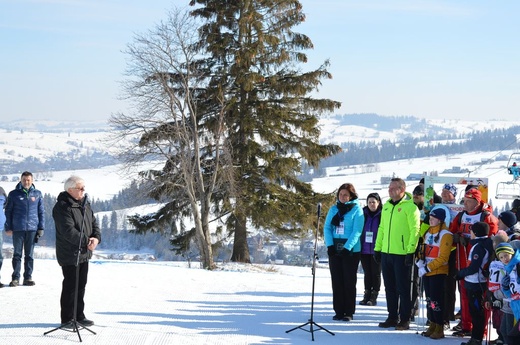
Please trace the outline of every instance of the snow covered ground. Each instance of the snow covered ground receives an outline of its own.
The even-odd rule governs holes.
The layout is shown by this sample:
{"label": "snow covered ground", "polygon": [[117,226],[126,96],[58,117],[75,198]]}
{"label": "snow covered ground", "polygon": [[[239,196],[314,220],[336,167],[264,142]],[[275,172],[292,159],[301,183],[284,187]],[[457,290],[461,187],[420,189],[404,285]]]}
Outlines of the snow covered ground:
{"label": "snow covered ground", "polygon": [[[96,322],[91,328],[95,335],[85,330],[79,330],[83,343],[100,345],[225,344],[383,344],[389,345],[423,343],[438,344],[460,344],[461,339],[449,336],[441,340],[431,340],[418,335],[416,323],[409,331],[384,330],[376,325],[387,317],[384,293],[379,296],[377,307],[358,306],[352,322],[332,321],[331,288],[329,270],[324,266],[316,268],[314,311],[314,322],[335,334],[331,335],[322,330],[313,332],[316,341],[312,341],[309,325],[288,333],[286,331],[305,323],[310,319],[312,282],[312,269],[308,267],[225,264],[220,270],[208,271],[195,267],[190,268],[186,262],[156,262],[100,261],[91,261],[86,297],[85,315]],[[33,278],[37,282],[34,287],[0,288],[0,344],[20,345],[47,344],[71,344],[80,342],[77,334],[59,329],[44,336],[44,332],[57,328],[59,321],[59,297],[61,289],[61,270],[55,260],[36,259]],[[4,260],[2,271],[2,283],[8,283],[11,273],[10,260]],[[358,274],[358,302],[362,292],[362,274]]]}

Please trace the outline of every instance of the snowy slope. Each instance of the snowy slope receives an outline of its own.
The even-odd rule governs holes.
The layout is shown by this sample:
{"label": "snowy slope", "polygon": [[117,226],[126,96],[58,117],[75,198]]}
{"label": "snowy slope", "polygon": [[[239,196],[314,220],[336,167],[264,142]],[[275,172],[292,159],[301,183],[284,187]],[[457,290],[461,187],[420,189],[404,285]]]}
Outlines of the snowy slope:
{"label": "snowy slope", "polygon": [[334,116],[320,118],[320,124],[321,134],[320,141],[323,143],[333,143],[338,144],[345,142],[373,141],[378,142],[382,140],[393,140],[407,136],[418,137],[426,135],[432,135],[430,126],[436,126],[435,134],[441,134],[456,133],[463,134],[470,133],[477,130],[491,130],[507,128],[517,125],[515,122],[494,120],[488,122],[484,122],[461,120],[425,120],[426,125],[422,130],[416,131],[411,131],[405,126],[402,128],[391,131],[385,131],[375,125],[371,128],[351,125],[341,125],[338,117]]}
{"label": "snowy slope", "polygon": [[[375,344],[396,345],[434,342],[417,334],[417,326],[414,322],[409,332],[378,328],[377,324],[387,317],[384,293],[380,294],[377,307],[358,306],[352,322],[332,321],[331,285],[328,268],[316,268],[313,321],[335,334],[331,335],[322,330],[314,332],[315,341],[311,341],[310,325],[287,333],[286,331],[306,323],[310,317],[312,294],[312,275],[310,267],[241,265],[228,263],[223,270],[211,271],[188,267],[187,263],[91,261],[85,300],[87,317],[96,322],[91,328],[95,335],[85,330],[80,331],[83,343],[101,345],[194,345],[239,344],[243,345],[262,344]],[[59,330],[43,335],[59,325],[59,297],[61,289],[61,270],[55,261],[39,259],[35,263],[35,287],[0,288],[0,344],[19,345],[50,345],[79,343],[77,334]],[[2,282],[6,284],[11,270],[5,259],[2,271]],[[434,344],[460,344],[461,338],[447,337]],[[362,275],[358,275],[358,302],[362,292]]]}

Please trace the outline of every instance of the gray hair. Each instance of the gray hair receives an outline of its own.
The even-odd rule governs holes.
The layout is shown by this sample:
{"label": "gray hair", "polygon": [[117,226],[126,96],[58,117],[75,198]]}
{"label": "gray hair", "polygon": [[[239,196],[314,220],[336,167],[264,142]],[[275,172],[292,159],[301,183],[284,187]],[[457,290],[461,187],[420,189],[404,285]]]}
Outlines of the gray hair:
{"label": "gray hair", "polygon": [[84,180],[80,177],[78,176],[72,175],[65,181],[64,186],[64,190],[67,191],[70,189],[74,189],[79,184],[84,184]]}

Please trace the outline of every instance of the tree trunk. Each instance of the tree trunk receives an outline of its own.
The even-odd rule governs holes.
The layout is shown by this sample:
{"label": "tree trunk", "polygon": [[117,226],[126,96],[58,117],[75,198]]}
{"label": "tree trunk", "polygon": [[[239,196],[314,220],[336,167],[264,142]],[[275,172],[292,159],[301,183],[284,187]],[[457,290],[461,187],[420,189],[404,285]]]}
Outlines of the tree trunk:
{"label": "tree trunk", "polygon": [[200,260],[204,269],[211,270],[215,268],[211,244],[211,236],[207,220],[208,216],[203,209],[200,213],[196,205],[192,208],[195,209],[194,216],[195,220],[196,236],[197,241],[201,258]]}
{"label": "tree trunk", "polygon": [[250,255],[247,241],[247,237],[246,218],[242,215],[238,215],[236,223],[234,237],[233,252],[231,257],[231,261],[234,262],[251,263],[250,259]]}

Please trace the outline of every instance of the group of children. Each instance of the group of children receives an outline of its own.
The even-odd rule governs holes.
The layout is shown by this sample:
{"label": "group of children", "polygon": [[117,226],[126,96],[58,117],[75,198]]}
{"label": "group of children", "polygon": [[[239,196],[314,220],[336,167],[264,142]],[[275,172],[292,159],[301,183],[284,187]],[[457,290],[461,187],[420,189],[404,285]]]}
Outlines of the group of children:
{"label": "group of children", "polygon": [[[472,326],[470,339],[460,345],[482,345],[482,340],[488,331],[487,324],[492,314],[492,324],[499,336],[494,344],[506,344],[511,345],[520,344],[520,333],[518,320],[520,319],[520,272],[520,250],[520,240],[515,240],[514,235],[506,233],[505,229],[499,230],[495,236],[488,236],[490,231],[489,225],[484,222],[476,222],[471,227],[471,233],[470,248],[467,254],[468,264],[465,268],[456,270],[455,279],[463,281],[468,302]],[[448,261],[453,245],[453,236],[445,223],[446,213],[441,207],[430,211],[429,218],[429,228],[424,235],[419,256],[416,263],[426,298],[427,314],[430,326],[421,335],[434,339],[444,338],[444,321],[443,317],[444,295],[444,280],[448,273]]]}

